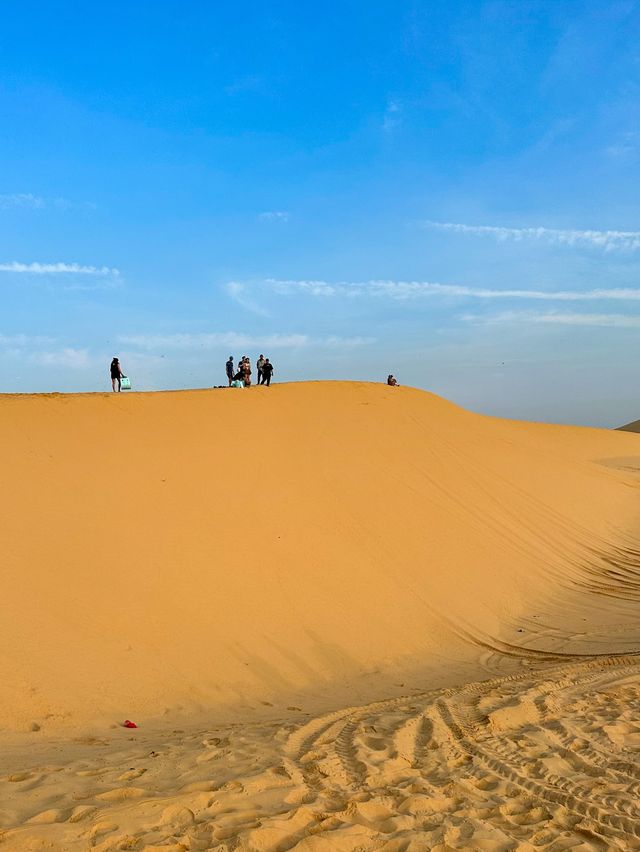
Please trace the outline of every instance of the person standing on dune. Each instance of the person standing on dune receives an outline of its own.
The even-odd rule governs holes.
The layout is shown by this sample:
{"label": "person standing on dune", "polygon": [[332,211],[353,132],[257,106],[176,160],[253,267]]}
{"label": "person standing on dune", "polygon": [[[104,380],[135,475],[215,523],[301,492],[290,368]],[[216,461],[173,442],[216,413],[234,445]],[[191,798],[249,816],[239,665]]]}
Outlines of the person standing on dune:
{"label": "person standing on dune", "polygon": [[270,386],[271,377],[274,370],[273,366],[267,357],[262,368],[262,374],[263,382],[261,382],[267,386]]}
{"label": "person standing on dune", "polygon": [[242,375],[245,387],[249,387],[251,384],[251,367],[249,358],[247,356],[243,356],[242,365]]}
{"label": "person standing on dune", "polygon": [[226,366],[226,373],[228,380],[229,387],[234,379],[234,369],[233,356],[229,356],[229,358],[226,363],[225,368]]}
{"label": "person standing on dune", "polygon": [[257,385],[262,384],[264,380],[263,375],[263,368],[265,361],[264,357],[261,353],[256,363],[257,371]]}
{"label": "person standing on dune", "polygon": [[116,382],[117,384],[117,392],[121,392],[121,379],[123,374],[118,357],[113,357],[110,367],[110,373],[112,384],[112,388],[113,392],[116,392]]}

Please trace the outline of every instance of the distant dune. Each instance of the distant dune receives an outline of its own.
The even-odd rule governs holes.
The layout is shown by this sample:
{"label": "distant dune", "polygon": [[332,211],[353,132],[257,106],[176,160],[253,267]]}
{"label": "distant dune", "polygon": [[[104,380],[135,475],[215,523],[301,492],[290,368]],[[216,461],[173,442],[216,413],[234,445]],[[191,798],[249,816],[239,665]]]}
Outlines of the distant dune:
{"label": "distant dune", "polygon": [[637,420],[619,427],[617,427],[617,431],[640,432],[640,420]]}
{"label": "distant dune", "polygon": [[[282,695],[313,705],[335,688],[335,697],[371,698],[386,680],[401,680],[412,672],[433,671],[434,683],[453,683],[468,675],[483,654],[507,652],[526,637],[543,655],[551,639],[517,632],[543,606],[560,605],[565,619],[581,618],[604,588],[626,600],[628,589],[607,569],[612,559],[623,560],[638,510],[638,492],[629,487],[629,470],[616,470],[616,460],[637,451],[635,437],[617,432],[506,421],[474,415],[426,392],[368,383],[300,383],[256,389],[137,394],[1,396],[3,569],[3,616],[0,625],[0,723],[21,729],[152,717],[216,707],[252,706]],[[579,643],[583,653],[604,644],[624,651],[628,638],[591,637],[587,632]]]}
{"label": "distant dune", "polygon": [[[429,849],[639,849],[636,763],[640,706],[640,588],[638,523],[640,455],[636,437],[624,432],[508,421],[472,414],[426,392],[382,385],[325,382],[235,390],[134,394],[1,396],[3,576],[0,628],[0,716],[4,767],[0,776],[0,844],[3,849],[279,850],[416,852]],[[127,717],[140,725],[135,731],[120,726]]]}

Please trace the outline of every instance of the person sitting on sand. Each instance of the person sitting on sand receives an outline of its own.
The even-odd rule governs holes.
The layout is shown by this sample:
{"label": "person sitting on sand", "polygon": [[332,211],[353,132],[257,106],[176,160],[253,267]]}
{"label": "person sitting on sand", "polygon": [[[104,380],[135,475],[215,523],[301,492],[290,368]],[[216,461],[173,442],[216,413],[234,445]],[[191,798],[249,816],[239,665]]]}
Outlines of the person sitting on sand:
{"label": "person sitting on sand", "polygon": [[117,384],[117,392],[121,392],[121,379],[123,374],[118,357],[113,357],[110,367],[110,373],[112,384],[112,388],[113,392],[116,392],[116,382]]}
{"label": "person sitting on sand", "polygon": [[387,380],[387,385],[392,386],[399,386],[397,381],[393,375],[389,373]]}

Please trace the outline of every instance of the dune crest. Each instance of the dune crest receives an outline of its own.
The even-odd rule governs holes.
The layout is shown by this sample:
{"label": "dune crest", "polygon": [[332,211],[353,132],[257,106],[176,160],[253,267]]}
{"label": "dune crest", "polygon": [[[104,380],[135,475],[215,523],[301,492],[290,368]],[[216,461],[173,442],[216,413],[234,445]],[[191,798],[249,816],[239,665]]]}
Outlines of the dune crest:
{"label": "dune crest", "polygon": [[566,655],[625,653],[636,646],[640,633],[631,615],[640,595],[636,574],[638,551],[632,532],[638,509],[636,436],[619,432],[512,422],[475,415],[421,390],[357,383],[305,383],[241,391],[223,390],[122,395],[0,396],[4,480],[2,515],[6,543],[1,641],[0,725],[19,730],[114,724],[127,717],[143,723],[176,714],[262,712],[272,704],[318,713],[343,704],[367,702],[429,676],[434,687],[517,669],[524,661],[552,662]]}

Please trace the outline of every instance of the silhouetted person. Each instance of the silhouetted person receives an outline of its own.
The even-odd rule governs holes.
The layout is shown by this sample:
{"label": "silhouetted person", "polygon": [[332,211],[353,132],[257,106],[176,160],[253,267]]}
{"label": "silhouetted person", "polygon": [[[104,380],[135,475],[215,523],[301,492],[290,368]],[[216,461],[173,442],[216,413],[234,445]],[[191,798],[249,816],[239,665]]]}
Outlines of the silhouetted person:
{"label": "silhouetted person", "polygon": [[270,386],[271,377],[274,371],[274,368],[267,357],[262,369],[263,384]]}
{"label": "silhouetted person", "polygon": [[228,381],[230,387],[234,377],[234,368],[233,357],[229,355],[229,358],[225,365],[226,369],[226,373]]}
{"label": "silhouetted person", "polygon": [[393,375],[389,373],[387,380],[387,385],[392,386],[399,386],[397,381]]}
{"label": "silhouetted person", "polygon": [[261,353],[256,363],[257,371],[257,384],[263,384],[263,368],[265,361],[264,357]]}
{"label": "silhouetted person", "polygon": [[121,392],[121,379],[123,374],[118,357],[113,357],[110,367],[110,373],[112,384],[112,388],[113,392]]}

